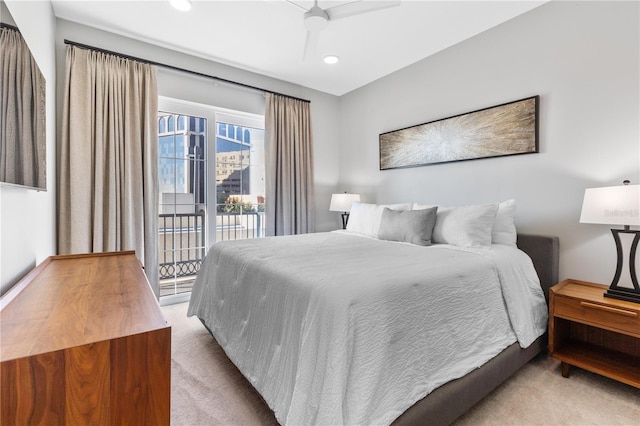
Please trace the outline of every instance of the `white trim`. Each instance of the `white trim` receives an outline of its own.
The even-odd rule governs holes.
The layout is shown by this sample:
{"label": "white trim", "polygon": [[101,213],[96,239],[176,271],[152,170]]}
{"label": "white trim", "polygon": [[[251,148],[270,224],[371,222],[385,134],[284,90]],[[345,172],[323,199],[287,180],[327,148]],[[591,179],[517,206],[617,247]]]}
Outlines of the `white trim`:
{"label": "white trim", "polygon": [[159,302],[160,306],[164,306],[187,302],[189,301],[191,296],[191,292],[181,293],[177,294],[162,296],[159,298]]}

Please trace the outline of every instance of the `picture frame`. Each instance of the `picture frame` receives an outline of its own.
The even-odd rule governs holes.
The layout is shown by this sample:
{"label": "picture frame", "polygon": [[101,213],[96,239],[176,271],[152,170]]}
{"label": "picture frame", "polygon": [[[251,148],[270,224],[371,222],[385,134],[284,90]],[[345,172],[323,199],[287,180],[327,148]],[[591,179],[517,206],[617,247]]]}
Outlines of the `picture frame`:
{"label": "picture frame", "polygon": [[539,152],[538,118],[539,114],[539,95],[526,98],[401,129],[379,134],[380,170],[422,166],[478,159],[537,153]]}

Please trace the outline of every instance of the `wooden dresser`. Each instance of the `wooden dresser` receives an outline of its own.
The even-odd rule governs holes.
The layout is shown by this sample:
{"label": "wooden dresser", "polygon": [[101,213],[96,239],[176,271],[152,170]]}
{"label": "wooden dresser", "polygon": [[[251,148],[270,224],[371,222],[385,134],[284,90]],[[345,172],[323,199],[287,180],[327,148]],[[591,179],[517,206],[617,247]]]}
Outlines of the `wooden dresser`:
{"label": "wooden dresser", "polygon": [[0,299],[0,425],[46,424],[50,425],[65,424],[170,425],[171,330],[163,318],[157,300],[133,251],[84,255],[52,256],[42,263]]}

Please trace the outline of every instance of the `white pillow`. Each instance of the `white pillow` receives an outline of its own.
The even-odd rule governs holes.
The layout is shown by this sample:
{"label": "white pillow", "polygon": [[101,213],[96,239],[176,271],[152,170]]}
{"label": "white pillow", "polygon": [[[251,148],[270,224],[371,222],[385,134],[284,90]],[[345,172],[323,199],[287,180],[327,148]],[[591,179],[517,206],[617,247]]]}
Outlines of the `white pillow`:
{"label": "white pillow", "polygon": [[501,244],[505,245],[516,246],[517,237],[517,233],[515,225],[515,221],[516,207],[515,200],[512,199],[499,203],[497,213],[494,221],[492,233],[492,244]]}
{"label": "white pillow", "polygon": [[384,208],[386,207],[392,210],[411,210],[411,204],[409,203],[381,205],[358,202],[353,202],[352,204],[346,230],[348,231],[361,234],[376,238],[377,238],[381,219]]}
{"label": "white pillow", "polygon": [[487,247],[491,245],[492,241],[492,231],[494,222],[498,208],[498,204],[485,204],[481,205],[473,205],[457,207],[439,207],[432,238],[432,243],[442,243],[455,245],[465,247]]}

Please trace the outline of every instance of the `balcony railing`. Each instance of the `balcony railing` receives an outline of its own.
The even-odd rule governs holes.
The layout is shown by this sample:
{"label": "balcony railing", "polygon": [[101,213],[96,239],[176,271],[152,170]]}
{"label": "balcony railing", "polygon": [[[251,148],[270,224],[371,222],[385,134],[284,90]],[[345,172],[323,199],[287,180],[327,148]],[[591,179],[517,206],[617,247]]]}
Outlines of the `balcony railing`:
{"label": "balcony railing", "polygon": [[240,213],[222,212],[218,212],[216,218],[216,241],[233,240],[241,239],[258,238],[265,236],[264,212],[246,212]]}
{"label": "balcony railing", "polygon": [[[159,214],[159,266],[160,296],[189,292],[206,254],[208,244],[205,229],[205,212],[196,213],[164,214]],[[215,222],[216,241],[258,238],[265,236],[264,212],[239,213],[217,212]]]}
{"label": "balcony railing", "polygon": [[197,213],[159,214],[159,248],[160,252],[159,271],[159,279],[176,278],[195,275],[198,271],[206,252],[205,227],[205,212]]}

